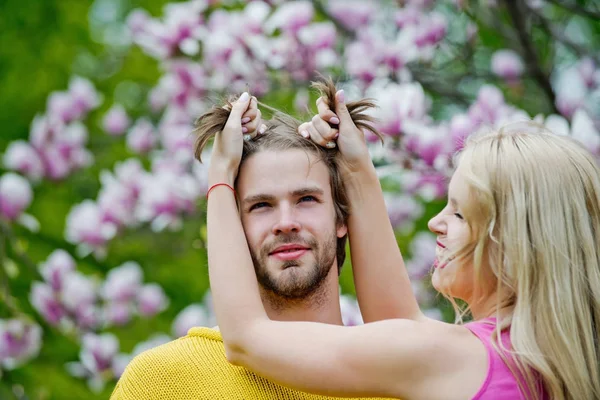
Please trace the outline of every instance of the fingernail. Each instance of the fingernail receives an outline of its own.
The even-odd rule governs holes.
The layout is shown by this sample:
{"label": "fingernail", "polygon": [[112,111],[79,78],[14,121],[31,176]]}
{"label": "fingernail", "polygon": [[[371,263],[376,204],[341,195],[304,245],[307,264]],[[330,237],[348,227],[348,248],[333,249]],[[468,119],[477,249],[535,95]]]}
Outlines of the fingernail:
{"label": "fingernail", "polygon": [[339,124],[340,122],[340,121],[337,117],[334,117],[330,118],[329,122],[335,124]]}
{"label": "fingernail", "polygon": [[247,142],[251,140],[251,135],[247,134],[243,136],[243,140]]}
{"label": "fingernail", "polygon": [[259,133],[261,134],[264,134],[266,132],[267,126],[264,124],[263,123],[259,129]]}
{"label": "fingernail", "polygon": [[338,132],[334,135],[333,139],[337,139],[339,136],[339,132]]}
{"label": "fingernail", "polygon": [[242,121],[242,124],[246,123],[250,121],[250,117],[246,117],[242,118],[241,123]]}
{"label": "fingernail", "polygon": [[344,103],[345,101],[345,96],[343,88],[342,90],[340,90],[336,93],[336,97],[339,102]]}
{"label": "fingernail", "polygon": [[248,128],[246,127],[242,127],[242,132],[244,133],[248,132]]}
{"label": "fingernail", "polygon": [[329,141],[331,142],[326,143],[326,147],[331,149],[336,147],[336,146],[335,142]]}
{"label": "fingernail", "polygon": [[241,102],[246,102],[249,98],[249,94],[246,92],[245,92],[239,97],[238,101]]}
{"label": "fingernail", "polygon": [[309,138],[310,135],[309,134],[306,130],[303,130],[300,132],[303,137],[305,138]]}

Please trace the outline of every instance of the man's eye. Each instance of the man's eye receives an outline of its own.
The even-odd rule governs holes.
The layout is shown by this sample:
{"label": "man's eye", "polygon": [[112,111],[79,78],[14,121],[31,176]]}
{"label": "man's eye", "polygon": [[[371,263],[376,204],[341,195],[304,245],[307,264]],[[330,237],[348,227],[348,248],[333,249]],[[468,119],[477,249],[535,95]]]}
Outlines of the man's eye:
{"label": "man's eye", "polygon": [[315,201],[316,201],[316,198],[313,196],[302,196],[304,197],[300,198],[300,202]]}
{"label": "man's eye", "polygon": [[269,204],[265,202],[261,202],[253,205],[249,208],[249,211],[252,211],[256,209],[267,207]]}

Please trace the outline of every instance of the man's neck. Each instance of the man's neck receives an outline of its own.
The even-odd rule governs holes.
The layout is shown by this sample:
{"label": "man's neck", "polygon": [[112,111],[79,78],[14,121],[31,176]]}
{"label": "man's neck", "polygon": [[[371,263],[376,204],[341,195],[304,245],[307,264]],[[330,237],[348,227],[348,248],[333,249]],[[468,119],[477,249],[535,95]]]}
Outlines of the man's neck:
{"label": "man's neck", "polygon": [[320,287],[307,297],[302,299],[287,299],[279,297],[265,291],[261,287],[261,296],[265,310],[270,319],[280,321],[306,321],[342,325],[341,312],[339,298],[339,284],[337,272],[337,266],[334,266]]}

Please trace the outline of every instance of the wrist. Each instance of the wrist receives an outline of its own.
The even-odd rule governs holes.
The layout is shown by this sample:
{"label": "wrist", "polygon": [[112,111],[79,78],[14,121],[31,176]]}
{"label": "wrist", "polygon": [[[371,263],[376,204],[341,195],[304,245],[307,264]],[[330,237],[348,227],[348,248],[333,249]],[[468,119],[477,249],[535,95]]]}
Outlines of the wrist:
{"label": "wrist", "polygon": [[236,173],[229,168],[210,165],[208,173],[208,185],[211,186],[220,183],[224,183],[229,185],[233,187],[235,180]]}

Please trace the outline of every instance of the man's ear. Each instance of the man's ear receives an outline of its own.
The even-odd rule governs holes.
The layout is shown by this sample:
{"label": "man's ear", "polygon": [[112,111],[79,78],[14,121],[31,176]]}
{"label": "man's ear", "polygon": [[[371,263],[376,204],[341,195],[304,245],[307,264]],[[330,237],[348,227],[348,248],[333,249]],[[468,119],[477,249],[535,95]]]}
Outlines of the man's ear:
{"label": "man's ear", "polygon": [[341,224],[337,227],[336,234],[338,238],[340,238],[344,237],[348,232],[347,226],[345,224]]}

